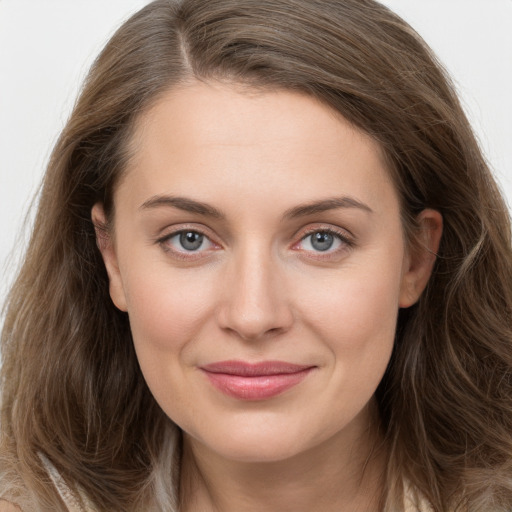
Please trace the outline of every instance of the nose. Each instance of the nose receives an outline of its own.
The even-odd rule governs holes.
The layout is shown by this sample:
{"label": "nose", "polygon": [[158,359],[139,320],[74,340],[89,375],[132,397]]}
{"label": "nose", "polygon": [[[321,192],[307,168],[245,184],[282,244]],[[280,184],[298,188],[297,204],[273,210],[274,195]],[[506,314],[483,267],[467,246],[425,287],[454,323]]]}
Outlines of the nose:
{"label": "nose", "polygon": [[222,298],[218,313],[218,321],[221,328],[234,334],[244,340],[252,340],[265,339],[288,331],[293,323],[293,314],[284,283],[282,273],[279,268],[279,262],[274,261],[265,251],[254,248],[249,248],[233,260],[224,278]]}

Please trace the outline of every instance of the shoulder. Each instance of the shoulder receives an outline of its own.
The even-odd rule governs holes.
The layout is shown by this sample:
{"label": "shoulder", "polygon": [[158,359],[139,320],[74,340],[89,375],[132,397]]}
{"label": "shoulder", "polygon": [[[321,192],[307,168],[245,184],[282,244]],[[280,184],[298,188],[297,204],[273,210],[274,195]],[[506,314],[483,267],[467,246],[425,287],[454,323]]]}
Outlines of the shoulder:
{"label": "shoulder", "polygon": [[0,499],[0,512],[21,512],[21,509],[17,506],[9,502],[2,499]]}
{"label": "shoulder", "polygon": [[424,496],[407,481],[404,481],[404,512],[434,512]]}

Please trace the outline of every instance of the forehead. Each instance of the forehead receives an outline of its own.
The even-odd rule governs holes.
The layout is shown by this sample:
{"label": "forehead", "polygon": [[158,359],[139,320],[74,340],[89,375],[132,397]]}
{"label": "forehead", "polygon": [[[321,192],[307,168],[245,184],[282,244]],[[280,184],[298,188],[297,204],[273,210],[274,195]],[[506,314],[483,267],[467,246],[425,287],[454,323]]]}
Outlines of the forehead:
{"label": "forehead", "polygon": [[197,198],[210,201],[213,192],[219,199],[227,189],[239,199],[248,199],[262,192],[270,193],[279,191],[281,200],[284,189],[290,203],[307,201],[319,196],[348,193],[366,201],[382,197],[385,187],[391,197],[395,194],[379,144],[366,134],[354,127],[339,114],[310,96],[296,92],[284,90],[263,91],[224,83],[202,83],[198,82],[168,91],[138,120],[132,142],[132,157],[124,181],[134,189],[147,195],[165,193],[206,196]]}

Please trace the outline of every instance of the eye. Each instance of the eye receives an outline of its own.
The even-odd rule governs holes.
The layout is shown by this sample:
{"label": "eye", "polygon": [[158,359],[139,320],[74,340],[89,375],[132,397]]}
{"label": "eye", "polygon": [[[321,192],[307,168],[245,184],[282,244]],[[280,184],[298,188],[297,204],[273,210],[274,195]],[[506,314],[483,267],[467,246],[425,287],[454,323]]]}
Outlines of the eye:
{"label": "eye", "polygon": [[344,234],[332,229],[315,229],[309,231],[299,242],[295,244],[293,248],[302,252],[307,252],[321,256],[323,253],[326,256],[336,254],[353,246],[353,242]]}
{"label": "eye", "polygon": [[323,252],[327,251],[331,249],[335,249],[341,245],[339,237],[331,232],[325,231],[317,231],[308,235],[302,239],[303,247],[304,250],[311,250]]}
{"label": "eye", "polygon": [[164,247],[167,250],[183,254],[192,253],[201,253],[215,247],[215,245],[207,236],[200,232],[192,230],[181,230],[165,237],[165,238],[159,241]]}

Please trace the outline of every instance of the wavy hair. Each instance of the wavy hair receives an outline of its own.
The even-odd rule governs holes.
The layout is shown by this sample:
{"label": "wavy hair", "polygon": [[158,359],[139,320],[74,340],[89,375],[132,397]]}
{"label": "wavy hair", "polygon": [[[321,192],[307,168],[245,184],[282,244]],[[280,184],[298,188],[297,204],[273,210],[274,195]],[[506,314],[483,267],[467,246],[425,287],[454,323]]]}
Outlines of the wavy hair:
{"label": "wavy hair", "polygon": [[20,272],[7,299],[2,342],[2,387],[0,460],[1,492],[27,510],[65,510],[43,466],[41,455],[50,461],[73,490],[80,489],[97,510],[178,510],[179,454],[179,431],[156,404],[142,377],[133,347],[127,315],[114,307],[108,293],[108,279],[96,242],[90,212],[94,203],[102,201],[109,216],[113,215],[112,193],[131,156],[130,141],[135,121],[167,90],[191,80],[220,80],[262,88],[294,90],[309,94],[332,108],[380,143],[400,198],[404,232],[412,244],[417,234],[416,216],[423,208],[434,208],[443,215],[444,231],[434,272],[418,304],[399,312],[395,347],[389,366],[377,392],[382,426],[389,448],[385,511],[403,510],[403,480],[408,481],[428,499],[435,512],[512,510],[512,253],[509,214],[448,78],[422,39],[401,19],[374,0],[156,0],[122,24],[93,65],[70,118],[53,151],[44,180],[31,240]]}

